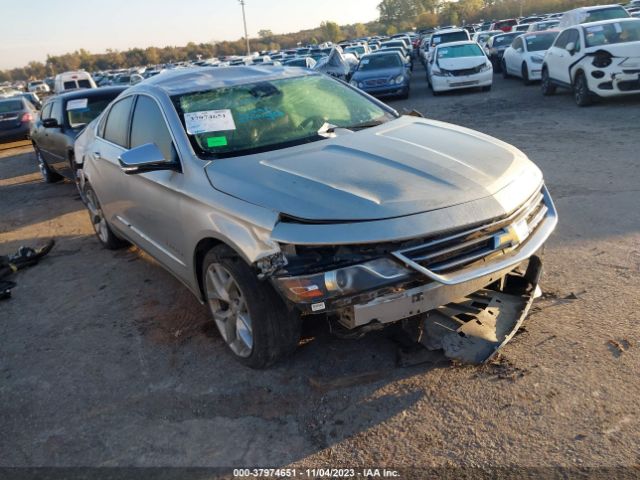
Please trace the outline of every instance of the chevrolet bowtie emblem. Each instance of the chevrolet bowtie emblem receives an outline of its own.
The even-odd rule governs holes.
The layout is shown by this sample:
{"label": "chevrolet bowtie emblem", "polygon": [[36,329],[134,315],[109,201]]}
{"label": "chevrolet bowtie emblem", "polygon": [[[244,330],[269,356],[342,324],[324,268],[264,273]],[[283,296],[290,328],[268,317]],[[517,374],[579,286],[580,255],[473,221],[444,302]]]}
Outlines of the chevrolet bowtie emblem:
{"label": "chevrolet bowtie emblem", "polygon": [[524,241],[528,236],[530,232],[526,219],[510,225],[494,236],[494,249],[503,249],[503,248],[516,246]]}

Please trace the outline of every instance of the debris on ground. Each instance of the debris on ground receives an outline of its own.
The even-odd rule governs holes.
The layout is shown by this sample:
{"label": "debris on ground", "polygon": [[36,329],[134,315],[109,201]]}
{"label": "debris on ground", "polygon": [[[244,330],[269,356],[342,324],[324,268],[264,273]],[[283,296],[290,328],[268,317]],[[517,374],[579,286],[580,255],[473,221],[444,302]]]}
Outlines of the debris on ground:
{"label": "debris on ground", "polygon": [[[48,254],[56,243],[53,239],[49,239],[43,246],[36,248],[21,246],[15,254],[4,256],[0,256],[0,280],[12,275],[18,271],[37,264],[41,258]],[[16,285],[14,281],[0,281],[0,300],[5,300],[11,298],[11,291]]]}
{"label": "debris on ground", "polygon": [[607,343],[609,349],[616,358],[620,357],[624,353],[633,345],[628,339],[622,339],[619,341],[613,339],[609,339]]}
{"label": "debris on ground", "polygon": [[325,378],[309,377],[309,383],[311,387],[320,392],[325,392],[338,389],[360,385],[376,382],[384,378],[390,374],[391,370],[389,369],[385,369],[381,370],[373,371],[329,379]]}

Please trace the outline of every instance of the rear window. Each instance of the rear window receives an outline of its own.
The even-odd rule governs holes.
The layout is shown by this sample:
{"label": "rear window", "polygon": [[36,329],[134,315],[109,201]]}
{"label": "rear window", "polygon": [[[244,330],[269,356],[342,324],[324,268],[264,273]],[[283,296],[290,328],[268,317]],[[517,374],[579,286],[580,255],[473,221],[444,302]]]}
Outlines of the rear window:
{"label": "rear window", "polygon": [[527,51],[531,52],[536,51],[541,51],[549,49],[553,43],[557,35],[558,34],[543,34],[529,35],[525,37],[527,47]]}
{"label": "rear window", "polygon": [[18,100],[12,100],[8,101],[4,101],[0,102],[0,113],[6,113],[18,111],[23,110],[23,105],[22,101]]}
{"label": "rear window", "polygon": [[497,36],[493,38],[493,46],[496,47],[501,46],[505,46],[511,44],[516,35],[505,35],[503,36]]}
{"label": "rear window", "polygon": [[620,6],[614,6],[590,11],[586,13],[586,18],[582,23],[594,22],[598,21],[614,19],[623,18],[628,18],[629,16],[628,12],[624,8]]}
{"label": "rear window", "polygon": [[512,20],[508,20],[500,21],[495,23],[495,26],[497,29],[510,26],[517,25],[517,21],[513,19]]}
{"label": "rear window", "polygon": [[588,26],[584,27],[586,46],[589,47],[631,42],[640,41],[640,20],[635,21],[617,22],[601,25]]}
{"label": "rear window", "polygon": [[77,87],[77,85],[75,81],[67,81],[63,83],[63,86],[65,90],[78,88]]}
{"label": "rear window", "polygon": [[89,80],[85,79],[83,80],[78,80],[78,84],[80,88],[91,88],[92,86]]}

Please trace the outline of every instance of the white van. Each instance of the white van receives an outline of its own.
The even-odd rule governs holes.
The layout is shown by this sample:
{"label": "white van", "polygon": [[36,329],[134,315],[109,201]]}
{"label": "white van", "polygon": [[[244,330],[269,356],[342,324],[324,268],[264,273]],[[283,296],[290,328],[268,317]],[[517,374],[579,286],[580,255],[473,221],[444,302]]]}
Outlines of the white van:
{"label": "white van", "polygon": [[609,5],[601,5],[586,7],[581,7],[565,12],[561,18],[557,28],[561,30],[568,27],[580,24],[622,18],[627,18],[631,15],[622,6],[615,4]]}
{"label": "white van", "polygon": [[58,94],[69,90],[89,88],[97,88],[96,84],[90,74],[85,71],[69,71],[56,75],[54,83],[54,93]]}

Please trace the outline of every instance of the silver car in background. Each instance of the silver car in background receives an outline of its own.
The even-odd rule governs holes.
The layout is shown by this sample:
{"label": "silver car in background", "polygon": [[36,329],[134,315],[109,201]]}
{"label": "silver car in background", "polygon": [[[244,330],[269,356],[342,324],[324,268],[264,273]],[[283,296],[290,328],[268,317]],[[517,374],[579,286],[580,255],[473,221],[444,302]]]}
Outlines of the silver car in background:
{"label": "silver car in background", "polygon": [[399,116],[394,110],[341,81],[302,68],[253,67],[183,69],[160,75],[130,88],[84,131],[76,143],[76,158],[82,173],[81,183],[94,229],[105,248],[117,248],[130,241],[151,255],[209,306],[214,320],[230,350],[245,365],[262,369],[293,351],[299,343],[302,316],[327,316],[336,333],[355,336],[395,323],[406,327],[419,326],[422,345],[443,350],[447,356],[470,362],[486,360],[511,337],[524,318],[537,288],[541,267],[538,252],[556,225],[557,215],[539,169],[518,149],[473,130],[413,116]]}

